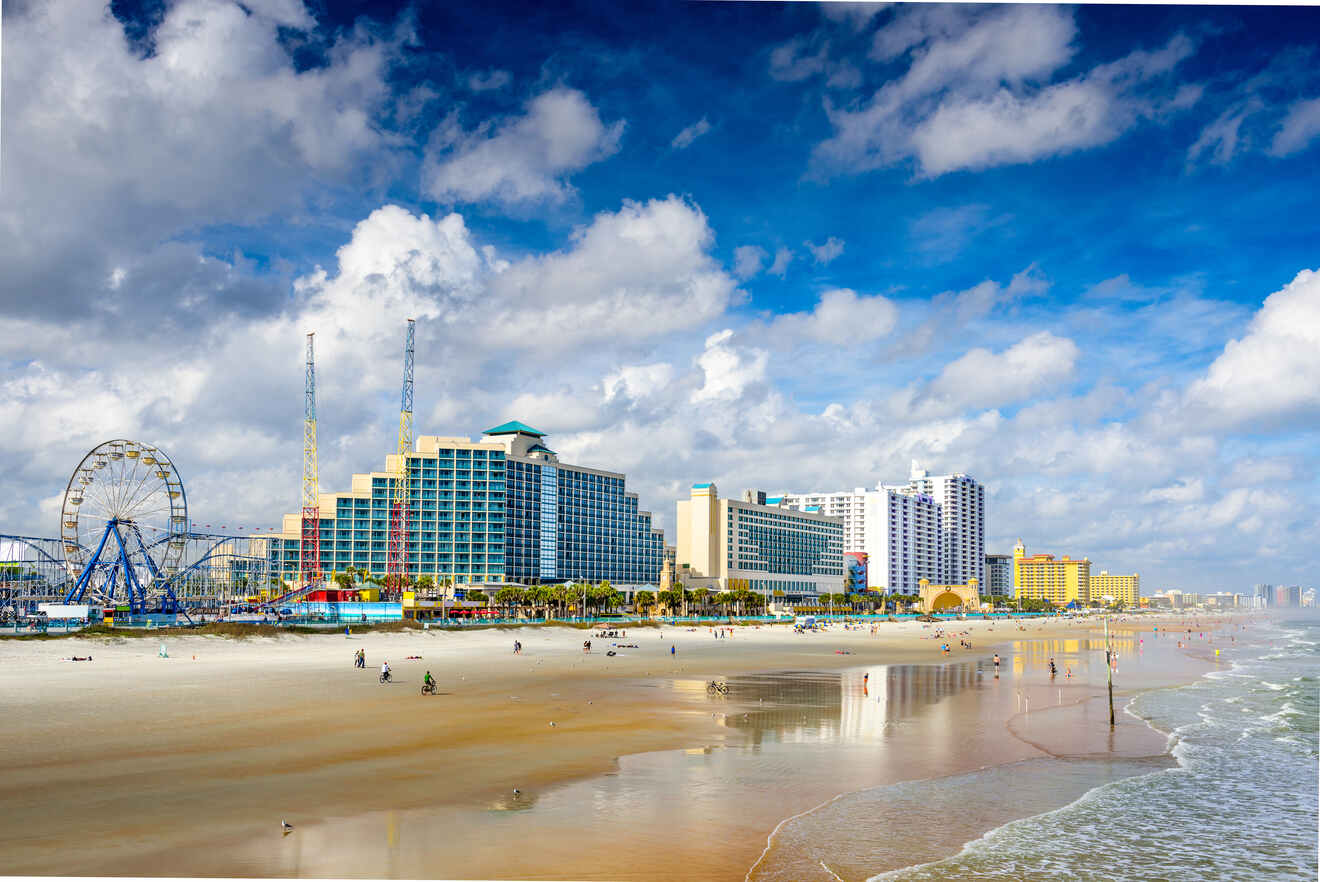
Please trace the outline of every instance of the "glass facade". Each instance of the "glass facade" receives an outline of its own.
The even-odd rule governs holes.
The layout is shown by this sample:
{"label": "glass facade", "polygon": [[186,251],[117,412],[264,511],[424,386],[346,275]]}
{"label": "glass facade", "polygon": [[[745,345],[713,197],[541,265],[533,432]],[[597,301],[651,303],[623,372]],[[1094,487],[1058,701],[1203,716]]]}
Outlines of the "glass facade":
{"label": "glass facade", "polygon": [[651,514],[640,510],[636,495],[625,491],[625,477],[548,461],[508,459],[506,546],[508,550],[507,579],[524,583],[576,580],[622,584],[655,584],[659,577],[664,552],[663,533],[651,527]]}
{"label": "glass facade", "polygon": [[[510,440],[489,440],[475,444],[464,439],[424,437],[407,457],[409,510],[408,575],[453,576],[455,583],[510,582],[608,581],[621,585],[654,585],[658,581],[664,552],[663,533],[652,527],[650,513],[639,510],[637,495],[626,492],[624,475],[557,463],[553,453],[539,443],[540,433],[521,431],[495,434],[512,436]],[[354,476],[353,491],[335,496],[334,514],[322,507],[320,546],[322,571],[327,574],[354,566],[378,575],[386,573],[390,506],[395,478],[386,472]],[[299,578],[298,516],[288,515],[282,536],[270,538],[272,572],[291,582]]]}
{"label": "glass facade", "polygon": [[[458,583],[502,581],[505,575],[505,452],[457,446],[441,446],[424,453],[413,452],[407,456],[409,513],[407,552],[409,575],[453,576]],[[355,476],[353,492],[336,495],[333,516],[322,507],[320,526],[321,569],[324,573],[343,572],[351,565],[378,574],[385,574],[389,529],[389,514],[395,476],[377,473]],[[290,582],[298,577],[300,540],[286,535],[270,539],[271,571]]]}

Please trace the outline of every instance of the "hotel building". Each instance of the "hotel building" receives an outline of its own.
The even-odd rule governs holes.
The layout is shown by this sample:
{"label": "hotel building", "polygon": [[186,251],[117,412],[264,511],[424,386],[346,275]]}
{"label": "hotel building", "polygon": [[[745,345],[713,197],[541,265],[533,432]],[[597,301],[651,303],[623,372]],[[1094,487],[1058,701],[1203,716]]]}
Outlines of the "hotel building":
{"label": "hotel building", "polygon": [[1114,603],[1120,603],[1128,607],[1137,607],[1140,591],[1139,574],[1123,575],[1111,574],[1107,571],[1102,571],[1097,575],[1092,575],[1090,583],[1090,597],[1095,601],[1101,601],[1106,597],[1112,597]]}
{"label": "hotel building", "polygon": [[748,491],[742,500],[721,498],[714,483],[699,483],[692,486],[689,499],[677,502],[677,562],[687,588],[706,587],[722,591],[745,588],[765,596],[769,602],[801,603],[823,594],[844,591],[843,520],[815,511],[799,511],[772,503],[762,492]]}
{"label": "hotel building", "polygon": [[943,579],[953,584],[964,584],[974,577],[982,585],[986,583],[985,568],[985,487],[971,477],[962,473],[933,476],[929,475],[914,462],[908,485],[913,491],[933,497],[941,508],[941,544],[943,564]]}
{"label": "hotel building", "polygon": [[770,498],[769,502],[802,511],[817,511],[843,520],[845,553],[863,553],[867,556],[868,587],[888,593],[916,594],[922,578],[938,584],[944,581],[944,560],[941,547],[941,507],[932,497],[912,490],[908,485],[879,485],[873,491],[863,488],[832,493],[792,493]]}
{"label": "hotel building", "polygon": [[[406,457],[409,509],[408,576],[452,577],[456,584],[523,583],[608,580],[626,593],[629,585],[656,585],[664,551],[663,532],[651,526],[651,513],[640,510],[637,495],[626,491],[623,474],[560,463],[556,454],[544,444],[544,433],[513,421],[487,430],[479,443],[463,437],[421,436]],[[342,572],[350,565],[377,574],[386,573],[390,502],[399,465],[397,454],[386,457],[385,471],[354,475],[349,492],[321,494],[320,554],[323,573]],[[269,539],[272,573],[291,583],[299,577],[301,514],[285,514],[281,533]]]}
{"label": "hotel building", "polygon": [[986,596],[1014,597],[1014,578],[1013,557],[1005,554],[986,554]]}
{"label": "hotel building", "polygon": [[1038,554],[1027,557],[1023,543],[1020,539],[1014,550],[1015,594],[1019,599],[1041,599],[1062,606],[1074,601],[1081,605],[1088,605],[1091,599],[1090,572],[1091,562],[1087,558],[1073,559],[1067,556],[1057,559],[1051,554]]}

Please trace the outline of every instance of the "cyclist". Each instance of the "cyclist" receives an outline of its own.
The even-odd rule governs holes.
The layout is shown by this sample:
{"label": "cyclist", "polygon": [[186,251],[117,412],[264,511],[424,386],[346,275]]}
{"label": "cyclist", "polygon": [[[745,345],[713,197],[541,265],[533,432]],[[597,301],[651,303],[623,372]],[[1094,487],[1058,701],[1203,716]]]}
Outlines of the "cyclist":
{"label": "cyclist", "polygon": [[381,677],[382,682],[390,680],[391,674],[390,668],[387,661],[382,663],[380,678]]}
{"label": "cyclist", "polygon": [[436,682],[428,670],[424,677],[424,687],[434,689]]}

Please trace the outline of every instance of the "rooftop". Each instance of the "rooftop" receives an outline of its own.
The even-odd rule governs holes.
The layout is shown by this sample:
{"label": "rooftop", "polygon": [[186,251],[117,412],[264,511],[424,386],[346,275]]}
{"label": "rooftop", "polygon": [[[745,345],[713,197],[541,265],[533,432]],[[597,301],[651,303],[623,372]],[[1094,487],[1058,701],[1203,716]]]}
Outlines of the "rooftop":
{"label": "rooftop", "polygon": [[538,437],[544,437],[545,433],[539,431],[519,421],[514,420],[486,430],[482,434],[489,435],[526,434]]}

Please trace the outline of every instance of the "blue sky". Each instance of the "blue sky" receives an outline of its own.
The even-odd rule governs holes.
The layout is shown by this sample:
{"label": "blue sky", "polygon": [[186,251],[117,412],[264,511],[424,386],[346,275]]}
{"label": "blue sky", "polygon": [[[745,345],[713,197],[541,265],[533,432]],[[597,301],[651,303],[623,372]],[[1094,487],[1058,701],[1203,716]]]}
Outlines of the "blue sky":
{"label": "blue sky", "polygon": [[1320,186],[1320,12],[1312,8],[799,4],[340,4],[289,0],[5,4],[0,303],[8,323],[0,399],[15,428],[0,441],[0,526],[50,535],[67,475],[88,447],[120,434],[162,444],[183,470],[197,519],[271,526],[298,498],[301,333],[318,330],[324,489],[346,488],[351,472],[381,467],[395,427],[402,319],[418,317],[417,430],[464,435],[513,417],[547,430],[566,459],[624,471],[663,525],[690,482],[715,479],[724,491],[837,489],[903,479],[912,459],[935,471],[969,471],[989,486],[991,551],[1022,537],[1030,549],[1089,555],[1103,569],[1143,572],[1145,588],[1238,588],[1256,581],[1305,582],[1318,561],[1316,428],[1320,415],[1320,220],[1312,204]]}

